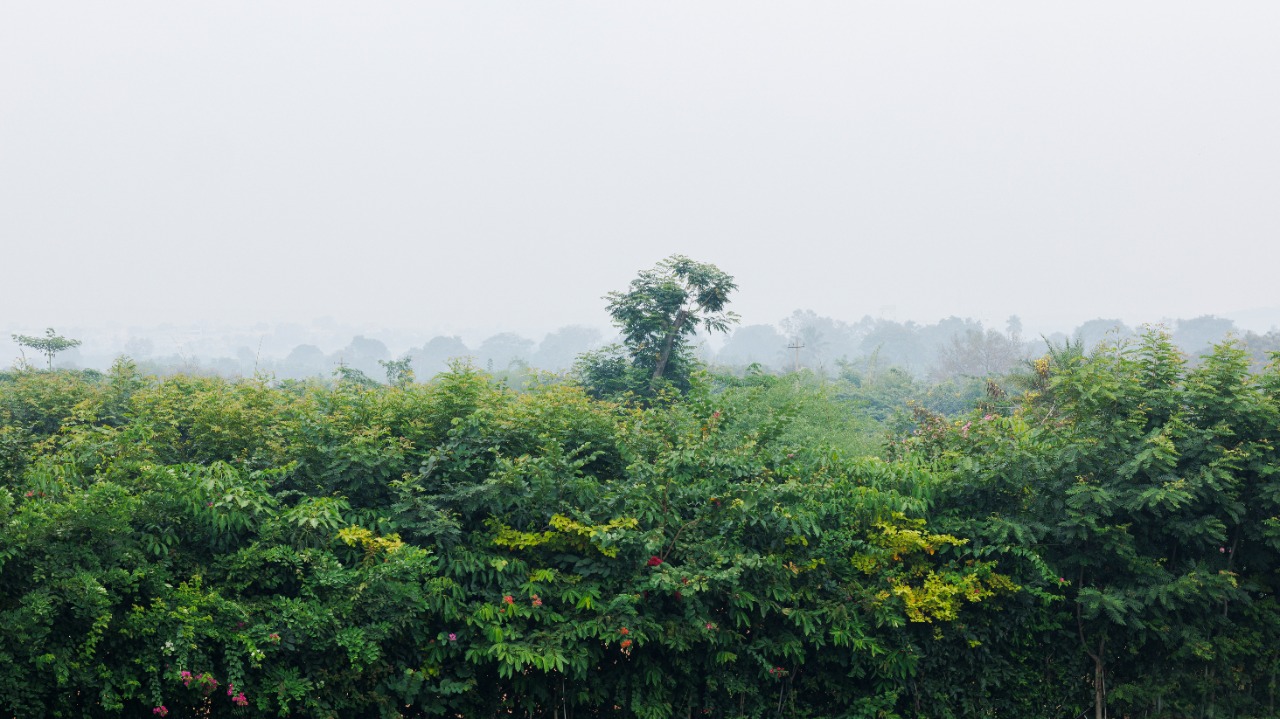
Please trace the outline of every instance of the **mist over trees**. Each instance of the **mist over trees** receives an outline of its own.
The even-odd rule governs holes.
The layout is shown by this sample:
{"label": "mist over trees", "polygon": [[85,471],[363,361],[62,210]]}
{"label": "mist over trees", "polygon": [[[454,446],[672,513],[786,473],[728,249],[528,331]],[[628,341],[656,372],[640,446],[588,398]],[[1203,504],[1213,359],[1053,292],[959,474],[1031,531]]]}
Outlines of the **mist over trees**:
{"label": "mist over trees", "polygon": [[[416,338],[404,332],[367,331],[341,335],[342,329],[321,324],[308,327],[295,324],[199,331],[164,328],[103,332],[81,327],[63,333],[80,341],[49,356],[27,344],[28,361],[40,358],[47,367],[106,369],[119,354],[129,356],[146,372],[162,375],[186,373],[241,377],[264,373],[287,379],[328,378],[345,365],[379,381],[386,379],[380,362],[407,359],[418,378],[429,378],[449,369],[450,361],[463,360],[492,372],[570,371],[580,355],[624,339],[616,331],[579,325],[560,327],[538,338],[507,330],[469,341],[458,334]],[[1025,336],[1018,316],[1011,316],[998,328],[969,318],[949,317],[930,323],[865,317],[852,321],[821,315],[811,310],[795,310],[773,324],[755,323],[729,327],[718,339],[700,332],[690,337],[686,355],[722,369],[741,371],[753,365],[772,372],[787,372],[799,368],[834,378],[848,362],[899,368],[916,379],[937,381],[1002,374],[1026,359],[1043,353],[1046,343],[1080,342],[1086,348],[1133,339],[1140,331],[1116,318],[1096,318],[1071,329],[1042,336]],[[1240,331],[1230,319],[1208,315],[1164,321],[1174,343],[1194,360],[1214,343],[1235,335],[1256,367],[1263,366],[1270,351],[1280,349],[1280,332]],[[23,357],[15,336],[44,341],[30,327],[0,335],[0,351],[8,351],[14,363]]]}
{"label": "mist over trees", "polygon": [[[710,343],[707,335],[696,335],[689,348],[691,355],[723,368],[761,367],[781,373],[799,367],[835,376],[843,362],[873,361],[884,367],[899,367],[918,379],[946,380],[952,377],[1001,374],[1024,359],[1043,352],[1044,343],[1080,342],[1088,348],[1135,338],[1139,331],[1119,319],[1091,319],[1068,331],[1043,336],[1023,336],[1014,316],[1000,330],[974,320],[951,317],[933,322],[896,321],[867,316],[852,322],[797,309],[774,324],[750,324],[730,328],[718,343]],[[417,377],[430,377],[447,370],[452,359],[465,359],[489,371],[568,371],[579,356],[611,342],[612,332],[580,325],[565,326],[536,339],[506,330],[470,344],[459,335],[434,335],[395,352],[376,334],[354,334],[331,344],[328,351],[315,342],[300,342],[283,347],[282,335],[294,339],[307,338],[307,329],[284,325],[243,337],[247,342],[233,349],[191,349],[165,354],[164,333],[103,336],[80,330],[72,331],[83,343],[59,350],[51,357],[28,346],[27,352],[51,367],[106,369],[119,353],[133,358],[143,370],[163,375],[181,372],[227,376],[250,376],[258,372],[296,380],[333,375],[339,366],[350,366],[379,381],[384,375],[379,362],[408,358]],[[1280,348],[1280,333],[1237,330],[1233,321],[1212,315],[1165,321],[1173,342],[1194,358],[1227,336],[1238,336],[1256,367],[1266,362],[1267,353]],[[14,362],[20,359],[18,343],[8,340]],[[238,342],[231,333],[223,344]]]}

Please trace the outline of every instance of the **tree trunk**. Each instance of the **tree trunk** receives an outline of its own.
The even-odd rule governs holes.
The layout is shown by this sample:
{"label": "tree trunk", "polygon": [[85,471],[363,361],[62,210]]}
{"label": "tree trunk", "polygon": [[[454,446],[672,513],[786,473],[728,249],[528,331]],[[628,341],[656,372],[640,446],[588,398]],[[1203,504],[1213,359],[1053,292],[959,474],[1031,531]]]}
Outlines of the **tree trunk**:
{"label": "tree trunk", "polygon": [[1095,657],[1095,719],[1106,719],[1105,706],[1105,687],[1104,680],[1105,678],[1104,665],[1102,661],[1101,653]]}
{"label": "tree trunk", "polygon": [[687,316],[687,312],[682,308],[678,312],[670,330],[663,344],[663,347],[656,364],[654,373],[651,379],[652,383],[662,378],[676,339]]}
{"label": "tree trunk", "polygon": [[[1105,702],[1105,637],[1100,638],[1096,653],[1091,650],[1084,634],[1081,607],[1077,600],[1076,607],[1076,615],[1078,635],[1083,649],[1086,653],[1095,663],[1095,719],[1106,719]],[[1084,583],[1083,569],[1081,567],[1078,578],[1078,586],[1083,587]]]}

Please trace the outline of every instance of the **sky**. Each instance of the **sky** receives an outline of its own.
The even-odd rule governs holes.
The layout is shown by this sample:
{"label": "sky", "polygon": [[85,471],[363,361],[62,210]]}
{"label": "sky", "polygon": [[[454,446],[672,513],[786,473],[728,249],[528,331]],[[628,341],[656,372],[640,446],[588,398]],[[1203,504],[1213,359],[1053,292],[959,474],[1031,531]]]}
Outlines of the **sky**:
{"label": "sky", "polygon": [[1029,331],[1066,330],[1094,316],[1137,322],[1206,314],[1280,316],[1275,279],[1280,250],[1280,7],[1276,2],[713,2],[307,2],[77,2],[0,4],[0,325],[37,330],[50,325],[300,322],[318,318],[446,333],[510,330],[534,334],[567,324],[607,325],[603,296],[673,252],[718,265],[740,284],[731,304],[747,323],[775,323],[799,307],[851,321],[868,314],[923,322],[954,315],[995,323],[1018,313]]}

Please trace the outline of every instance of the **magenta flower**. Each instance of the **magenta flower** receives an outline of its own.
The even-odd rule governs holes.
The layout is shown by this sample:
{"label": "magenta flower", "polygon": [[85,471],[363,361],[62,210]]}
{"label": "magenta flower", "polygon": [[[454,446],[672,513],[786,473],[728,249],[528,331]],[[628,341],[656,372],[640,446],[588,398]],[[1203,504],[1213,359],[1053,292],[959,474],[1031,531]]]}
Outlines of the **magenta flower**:
{"label": "magenta flower", "polygon": [[448,641],[453,642],[457,640],[457,636],[456,633],[449,633],[448,636]]}
{"label": "magenta flower", "polygon": [[166,706],[162,705],[153,708],[152,713],[158,716],[163,717],[168,714],[168,710]]}

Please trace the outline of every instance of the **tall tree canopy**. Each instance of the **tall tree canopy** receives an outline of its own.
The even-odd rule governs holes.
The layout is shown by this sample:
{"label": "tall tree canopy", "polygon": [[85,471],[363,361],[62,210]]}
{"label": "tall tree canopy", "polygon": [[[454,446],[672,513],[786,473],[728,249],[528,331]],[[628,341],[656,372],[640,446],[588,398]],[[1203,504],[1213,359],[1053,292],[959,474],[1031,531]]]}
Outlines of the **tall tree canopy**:
{"label": "tall tree canopy", "polygon": [[736,314],[726,309],[730,295],[737,287],[733,278],[712,264],[700,263],[681,255],[672,255],[651,269],[640,272],[626,292],[611,292],[606,297],[610,314],[623,332],[625,344],[635,366],[651,370],[650,382],[657,383],[665,377],[673,357],[678,357],[686,349],[689,338],[701,327],[709,331],[725,331],[740,320]]}
{"label": "tall tree canopy", "polygon": [[48,369],[52,369],[52,361],[55,355],[63,351],[77,347],[81,345],[81,341],[64,337],[57,334],[53,328],[48,328],[44,337],[13,334],[12,338],[19,346],[35,350],[45,355]]}

